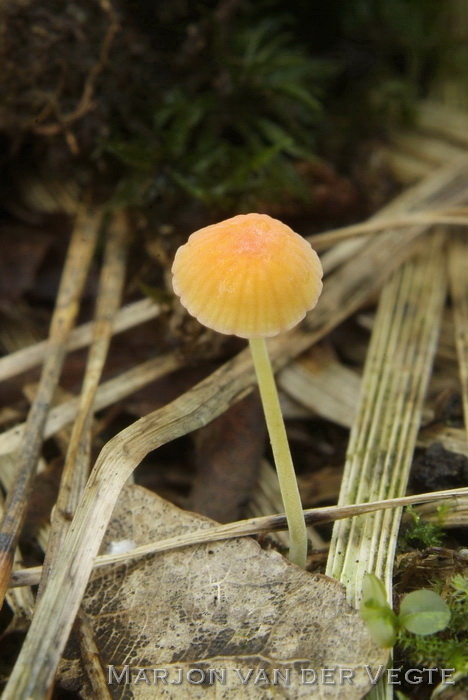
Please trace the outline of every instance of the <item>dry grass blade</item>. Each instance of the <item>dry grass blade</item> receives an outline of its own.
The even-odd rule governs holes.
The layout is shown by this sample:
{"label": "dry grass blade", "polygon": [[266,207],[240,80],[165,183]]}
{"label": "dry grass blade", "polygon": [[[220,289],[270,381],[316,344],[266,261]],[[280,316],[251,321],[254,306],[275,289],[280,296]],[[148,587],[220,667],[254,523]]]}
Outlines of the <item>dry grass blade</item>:
{"label": "dry grass blade", "polygon": [[468,136],[466,126],[466,112],[438,102],[427,100],[420,104],[418,112],[418,128],[424,132],[437,135],[444,138],[448,141],[456,144],[461,147],[468,148]]}
{"label": "dry grass blade", "polygon": [[[427,163],[412,155],[409,155],[404,152],[399,151],[397,147],[387,146],[383,150],[385,161],[388,166],[393,178],[400,184],[407,187],[422,179],[426,176],[428,167]],[[446,161],[444,160],[438,164],[443,165]]]}
{"label": "dry grass blade", "polygon": [[439,509],[443,508],[443,525],[444,529],[455,528],[468,527],[468,495],[462,495],[452,502],[449,509],[446,509],[446,502],[442,501],[436,501],[418,507],[414,510],[422,516],[425,521],[439,523],[441,518]]}
{"label": "dry grass blade", "polygon": [[419,107],[415,125],[411,131],[398,131],[390,136],[389,145],[384,148],[386,159],[395,177],[403,184],[410,184],[426,175],[428,166],[442,166],[453,161],[460,155],[461,149],[468,147],[468,142],[466,138],[466,115],[452,107],[448,107],[433,103],[423,102]]}
{"label": "dry grass blade", "polygon": [[124,212],[117,212],[107,229],[107,236],[96,306],[93,340],[89,352],[80,399],[79,409],[70,438],[58,496],[51,518],[51,527],[43,570],[43,576],[38,595],[40,597],[50,571],[57,557],[70,522],[82,493],[89,473],[89,462],[91,446],[91,432],[94,402],[112,337],[114,316],[121,302],[126,270],[126,257],[128,237],[128,223]]}
{"label": "dry grass blade", "polygon": [[436,210],[412,214],[405,216],[372,219],[368,221],[328,231],[308,237],[310,244],[319,252],[331,246],[346,240],[362,236],[374,235],[386,229],[395,229],[418,225],[432,226],[441,225],[468,226],[468,210],[462,211],[456,208],[444,210]]}
{"label": "dry grass blade", "polygon": [[411,131],[399,130],[390,137],[391,148],[390,153],[395,148],[398,154],[410,156],[421,162],[421,166],[427,168],[427,164],[439,166],[457,158],[460,154],[460,147],[448,142],[444,139],[435,138],[421,133],[417,131]]}
{"label": "dry grass blade", "polygon": [[15,486],[9,493],[5,505],[5,513],[1,529],[0,542],[0,600],[2,603],[7,588],[14,552],[24,519],[35,472],[36,464],[40,453],[49,406],[56,387],[66,353],[66,343],[71,329],[75,322],[81,295],[96,243],[100,218],[82,208],[78,214],[62,276],[56,304],[51,324],[48,348],[41,376],[38,392],[29,412],[18,456],[18,471]]}
{"label": "dry grass blade", "polygon": [[[381,297],[365,366],[359,410],[351,433],[340,496],[340,505],[361,500],[370,500],[403,496],[406,490],[411,463],[422,413],[423,401],[433,362],[446,292],[445,266],[440,265],[443,237],[437,232],[431,238],[426,250],[398,271],[385,287]],[[327,574],[340,580],[346,587],[348,600],[355,608],[359,605],[364,574],[371,571],[382,578],[391,598],[393,562],[402,510],[382,512],[335,524],[327,565]],[[392,689],[381,682],[373,692],[375,698],[391,697]]]}
{"label": "dry grass blade", "polygon": [[[36,366],[42,362],[47,352],[48,341],[42,341],[12,353],[0,359],[0,381],[12,377]],[[149,299],[144,299],[127,305],[119,310],[115,316],[113,327],[113,334],[122,332],[157,317],[161,312],[161,306]],[[75,328],[70,334],[66,344],[69,352],[86,346],[92,341],[93,323],[89,322]]]}
{"label": "dry grass blade", "polygon": [[468,242],[465,236],[457,235],[452,237],[449,252],[449,272],[455,331],[455,339],[458,359],[464,414],[465,429],[468,437]]}
{"label": "dry grass blade", "polygon": [[[442,238],[437,234],[432,239],[425,254],[408,263],[387,283],[381,298],[365,367],[359,410],[351,433],[340,498],[340,505],[352,502],[404,496],[421,416],[422,404],[435,350],[446,292],[445,272],[440,263]],[[390,591],[395,542],[401,514],[393,512],[390,517],[380,513],[335,526],[328,560],[327,573],[346,584],[349,602],[357,607],[360,598],[363,575],[370,570],[382,578]]]}
{"label": "dry grass blade", "polygon": [[[30,587],[25,587],[20,591],[9,589],[6,594],[6,600],[12,612],[13,616],[7,629],[18,629],[27,628],[31,619],[34,607],[34,597]],[[23,564],[22,557],[18,546],[15,550],[14,559],[13,570],[20,570]],[[3,517],[3,499],[0,494],[0,517]]]}
{"label": "dry grass blade", "polygon": [[278,385],[286,394],[301,404],[319,415],[345,427],[350,427],[355,414],[356,398],[359,394],[361,380],[358,374],[321,349],[315,348],[316,352],[310,353],[289,364],[278,376]]}
{"label": "dry grass blade", "polygon": [[[109,519],[123,484],[134,469],[148,452],[173,439],[201,427],[224,411],[248,392],[254,383],[254,372],[249,353],[246,350],[173,403],[143,418],[113,438],[103,449],[92,473],[63,547],[63,556],[53,570],[19,657],[4,693],[4,700],[30,695],[35,698],[45,697],[53,681],[57,665],[77,611]],[[397,231],[394,236],[373,240],[365,251],[356,256],[335,275],[335,282],[324,291],[319,307],[305,325],[312,331],[308,334],[296,332],[273,340],[270,344],[271,357],[276,368],[281,366],[315,342],[360,306],[383,282],[395,267],[413,251],[415,241],[424,231],[411,229],[403,234]]]}
{"label": "dry grass blade", "polygon": [[112,700],[112,695],[108,683],[108,679],[105,675],[100,656],[100,651],[96,643],[93,626],[84,610],[80,609],[77,616],[76,632],[80,646],[80,652],[84,668],[86,669],[86,677],[92,688],[93,696],[101,700]]}
{"label": "dry grass blade", "polygon": [[427,448],[435,442],[439,443],[448,451],[464,455],[468,457],[468,446],[464,430],[459,428],[443,427],[435,425],[422,429],[418,437],[418,447],[423,447]]}
{"label": "dry grass blade", "polygon": [[[361,387],[361,378],[355,371],[344,365],[318,346],[291,363],[278,374],[278,384],[287,396],[311,411],[331,421],[348,428],[352,427],[356,412],[356,403]],[[468,456],[468,447],[465,430],[435,424],[425,427],[418,432],[417,446],[427,448],[435,442],[439,443],[448,451]]]}
{"label": "dry grass blade", "polygon": [[[102,384],[97,390],[94,407],[95,411],[101,410],[123,399],[157,379],[177,369],[180,365],[180,360],[173,354],[156,357],[143,363]],[[61,404],[50,411],[47,420],[44,431],[44,437],[47,438],[55,434],[75,419],[79,408],[79,398],[75,398]],[[25,429],[25,423],[16,426],[0,435],[0,455],[7,455],[18,447]]]}
{"label": "dry grass blade", "polygon": [[[382,220],[386,220],[437,209],[446,209],[450,207],[456,207],[466,203],[466,181],[468,166],[468,155],[462,155],[455,160],[406,190],[398,197],[374,215],[366,225]],[[324,271],[328,273],[360,250],[366,243],[365,237],[354,240],[345,241],[326,252],[322,257]],[[396,232],[382,233],[382,236],[394,236]]]}

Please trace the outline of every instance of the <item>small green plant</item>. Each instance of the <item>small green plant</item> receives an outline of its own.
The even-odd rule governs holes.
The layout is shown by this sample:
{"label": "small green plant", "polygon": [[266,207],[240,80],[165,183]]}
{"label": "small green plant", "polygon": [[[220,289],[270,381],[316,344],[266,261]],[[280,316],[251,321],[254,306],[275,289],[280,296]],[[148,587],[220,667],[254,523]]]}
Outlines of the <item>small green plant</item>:
{"label": "small green plant", "polygon": [[402,598],[399,615],[394,612],[388,602],[385,587],[378,577],[373,574],[366,574],[363,583],[362,598],[360,611],[362,619],[366,622],[370,633],[375,642],[381,646],[387,648],[394,646],[400,630],[405,630],[415,635],[425,636],[434,634],[446,628],[449,623],[451,615],[450,608],[442,597],[433,590],[423,589],[411,592]]}
{"label": "small green plant", "polygon": [[403,599],[401,603],[398,618],[399,626],[412,633],[424,636],[429,635],[444,629],[449,623],[451,614],[448,605],[441,596],[434,591],[426,589],[421,589],[409,593]]}
{"label": "small green plant", "polygon": [[455,669],[455,677],[461,678],[468,675],[468,577],[458,573],[451,579],[446,599],[451,615],[449,626],[442,635],[424,637],[409,633],[403,630],[399,633],[398,644],[412,664],[423,665],[427,667],[442,667]]}
{"label": "small green plant", "polygon": [[374,641],[380,646],[387,648],[391,647],[395,644],[398,628],[397,617],[387,601],[387,597],[385,587],[378,577],[373,574],[366,574],[363,581],[362,596],[360,611],[361,617],[367,625],[370,633]]}
{"label": "small green plant", "polygon": [[408,528],[404,533],[403,538],[403,542],[407,545],[412,546],[417,545],[427,548],[440,546],[445,536],[443,529],[443,522],[447,507],[444,506],[438,509],[438,517],[436,523],[424,521],[419,513],[415,510],[413,506],[409,506],[405,512],[410,516],[411,522]]}

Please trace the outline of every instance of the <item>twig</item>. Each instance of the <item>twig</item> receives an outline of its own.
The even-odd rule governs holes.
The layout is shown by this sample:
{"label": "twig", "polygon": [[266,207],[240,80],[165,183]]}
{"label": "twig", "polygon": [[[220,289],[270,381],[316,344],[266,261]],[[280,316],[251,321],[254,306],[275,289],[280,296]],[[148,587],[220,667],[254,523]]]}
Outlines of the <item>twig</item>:
{"label": "twig", "polygon": [[5,512],[0,535],[0,604],[2,603],[8,584],[15,549],[24,520],[35,473],[36,465],[42,445],[44,430],[50,403],[56,387],[66,353],[66,340],[75,321],[79,306],[79,301],[85,282],[97,239],[100,217],[88,212],[83,208],[78,214],[63,272],[50,330],[49,344],[41,376],[38,392],[29,412],[18,456],[18,473],[14,488],[10,490],[5,505]]}
{"label": "twig", "polygon": [[[49,341],[45,340],[0,358],[0,381],[14,376],[32,368],[41,363],[46,355]],[[113,334],[120,333],[154,318],[160,315],[162,307],[149,299],[143,299],[125,306],[116,313],[113,325]],[[93,321],[79,326],[71,332],[66,344],[68,352],[79,349],[86,346],[91,342],[93,330]]]}
{"label": "twig", "polygon": [[[214,524],[210,528],[146,544],[125,552],[97,556],[94,562],[93,569],[126,562],[152,554],[158,554],[175,549],[234,538],[266,534],[271,532],[288,530],[285,514],[276,514],[267,516],[252,518],[223,525]],[[468,496],[468,488],[419,494],[400,498],[341,506],[331,506],[304,510],[304,516],[308,526],[314,526],[349,518],[386,509],[404,507],[415,504],[436,502],[445,503],[450,502],[451,506],[456,508],[457,500]],[[14,571],[11,578],[11,587],[28,586],[38,584],[43,567],[38,566]]]}
{"label": "twig", "polygon": [[82,493],[88,477],[93,409],[96,393],[106,359],[112,335],[112,325],[114,316],[120,304],[126,271],[126,253],[128,238],[128,226],[125,214],[118,211],[109,225],[96,305],[93,341],[90,347],[80,398],[79,408],[70,439],[56,504],[52,512],[51,527],[43,569],[43,578],[38,593],[40,597],[50,571],[57,557],[70,522]]}
{"label": "twig", "polygon": [[[95,411],[105,408],[123,399],[159,378],[171,372],[180,367],[181,361],[172,353],[166,355],[162,355],[147,361],[102,384],[97,390],[95,404]],[[74,420],[77,414],[79,405],[79,398],[74,398],[51,409],[46,422],[44,432],[44,438],[49,438]],[[25,429],[24,422],[12,428],[0,435],[0,455],[5,455],[18,448]]]}

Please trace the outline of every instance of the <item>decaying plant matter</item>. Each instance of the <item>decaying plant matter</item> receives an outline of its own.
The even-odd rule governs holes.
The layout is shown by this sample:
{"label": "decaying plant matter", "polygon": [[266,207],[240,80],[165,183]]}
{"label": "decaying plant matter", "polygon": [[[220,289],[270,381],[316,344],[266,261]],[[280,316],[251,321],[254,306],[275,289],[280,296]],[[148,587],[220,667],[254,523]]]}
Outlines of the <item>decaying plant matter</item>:
{"label": "decaying plant matter", "polygon": [[[453,666],[457,692],[466,682],[464,612],[467,562],[462,529],[467,526],[468,296],[467,280],[468,160],[465,113],[440,104],[439,72],[432,88],[428,77],[446,40],[439,21],[448,4],[381,0],[375,13],[362,0],[352,0],[332,22],[334,3],[320,3],[323,13],[307,33],[309,3],[163,0],[153,4],[111,0],[6,2],[0,7],[0,137],[3,145],[0,229],[0,375],[3,402],[0,411],[0,558],[5,602],[0,620],[2,678],[5,700],[49,697],[54,685],[90,698],[129,694],[108,684],[128,668],[129,645],[135,666],[168,665],[172,671],[206,670],[214,657],[231,674],[226,687],[236,697],[237,669],[245,679],[252,658],[261,675],[241,687],[248,698],[261,698],[272,673],[291,677],[289,697],[309,697],[309,686],[300,682],[300,672],[311,667],[349,665],[355,680],[348,697],[362,698],[372,685],[362,668],[385,665],[388,654],[372,641],[357,612],[366,573],[379,575],[381,609],[397,620],[399,603],[411,589],[435,587],[452,612],[450,627],[423,643],[401,632],[393,663]],[[282,219],[319,251],[326,280],[319,305],[295,329],[267,340],[305,511],[298,511],[310,541],[305,572],[286,559],[290,544],[277,475],[269,452],[252,360],[243,337],[222,336],[192,320],[174,297],[170,273],[177,250],[193,231],[250,209]],[[431,98],[418,103],[416,122],[395,127],[414,110],[417,91]],[[342,684],[323,685],[325,697],[341,697]],[[371,155],[364,163],[358,145],[364,132]],[[373,696],[388,699],[392,688],[380,683]],[[464,55],[457,33],[452,57]],[[187,698],[198,693],[197,685],[187,685]],[[19,659],[6,657],[16,643]],[[216,270],[218,253],[206,267]]]}

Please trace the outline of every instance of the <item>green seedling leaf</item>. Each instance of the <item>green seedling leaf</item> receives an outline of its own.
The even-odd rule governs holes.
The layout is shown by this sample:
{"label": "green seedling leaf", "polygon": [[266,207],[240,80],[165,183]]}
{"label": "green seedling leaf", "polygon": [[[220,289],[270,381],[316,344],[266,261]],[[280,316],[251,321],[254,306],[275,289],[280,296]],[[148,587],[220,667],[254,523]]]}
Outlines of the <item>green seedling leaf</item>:
{"label": "green seedling leaf", "polygon": [[365,617],[361,606],[361,616],[367,625],[369,633],[374,642],[383,648],[389,648],[393,647],[396,641],[398,627],[396,615],[388,605],[388,608],[369,614]]}
{"label": "green seedling leaf", "polygon": [[360,604],[374,609],[382,607],[389,607],[386,590],[384,585],[380,579],[374,574],[368,573],[363,577],[362,594],[362,603]]}
{"label": "green seedling leaf", "polygon": [[366,622],[370,634],[373,640],[380,646],[384,648],[390,648],[395,644],[398,627],[397,617],[388,603],[385,587],[378,577],[373,574],[366,574],[363,580],[362,598],[360,609],[361,618]]}
{"label": "green seedling leaf", "polygon": [[449,623],[451,614],[448,605],[438,594],[431,590],[422,589],[410,593],[403,598],[400,608],[400,613],[398,617],[400,624],[411,633],[422,635],[428,635],[433,634],[445,628]]}

